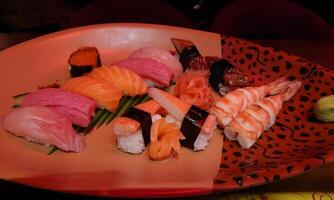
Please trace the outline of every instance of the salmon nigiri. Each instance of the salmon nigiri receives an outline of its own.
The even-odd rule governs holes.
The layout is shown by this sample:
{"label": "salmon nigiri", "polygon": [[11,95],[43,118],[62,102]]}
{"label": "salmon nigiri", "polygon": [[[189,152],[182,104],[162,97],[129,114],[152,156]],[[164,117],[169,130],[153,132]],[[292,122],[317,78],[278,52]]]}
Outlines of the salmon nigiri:
{"label": "salmon nigiri", "polygon": [[104,67],[96,68],[91,72],[86,75],[86,76],[103,79],[104,80],[112,84],[113,84],[126,95],[131,96],[142,95],[147,93],[148,89],[148,88],[145,82],[139,75],[132,71],[128,69],[115,66],[110,66],[108,67]]}
{"label": "salmon nigiri", "polygon": [[216,117],[197,107],[182,101],[178,98],[162,90],[155,88],[149,88],[149,96],[159,103],[163,108],[175,118],[175,121],[181,122],[181,132],[185,135],[185,139],[180,142],[184,146],[191,149],[198,150],[202,150],[206,148],[216,126]]}
{"label": "salmon nigiri", "polygon": [[210,112],[216,116],[219,124],[223,126],[227,126],[233,119],[235,117],[249,106],[262,99],[268,95],[273,95],[278,93],[286,89],[289,82],[286,77],[282,77],[272,82],[267,85],[256,87],[250,87],[240,88],[230,92],[216,101],[215,105],[211,108]]}
{"label": "salmon nigiri", "polygon": [[23,137],[28,140],[38,143],[44,144],[47,146],[54,145],[61,149],[65,151],[81,152],[86,148],[86,144],[82,136],[76,134],[72,126],[71,120],[64,115],[50,108],[43,106],[29,106],[13,110],[4,116],[3,121],[3,128],[9,132],[19,137]]}
{"label": "salmon nigiri", "polygon": [[263,131],[264,131],[271,127],[275,123],[276,117],[281,109],[284,101],[290,100],[297,92],[301,86],[301,82],[297,81],[293,81],[289,83],[288,87],[285,91],[274,96],[267,97],[262,99],[249,107],[235,117],[228,126],[225,127],[224,132],[226,137],[231,140],[237,140],[242,148],[248,148],[252,146],[261,135]]}
{"label": "salmon nigiri", "polygon": [[65,90],[66,91],[71,92],[84,96],[88,97],[95,100],[99,103],[99,105],[111,111],[114,111],[117,107],[119,103],[119,100],[122,98],[123,94],[116,86],[101,79],[98,79],[90,77],[77,77],[69,80],[63,85],[62,85],[61,89]]}

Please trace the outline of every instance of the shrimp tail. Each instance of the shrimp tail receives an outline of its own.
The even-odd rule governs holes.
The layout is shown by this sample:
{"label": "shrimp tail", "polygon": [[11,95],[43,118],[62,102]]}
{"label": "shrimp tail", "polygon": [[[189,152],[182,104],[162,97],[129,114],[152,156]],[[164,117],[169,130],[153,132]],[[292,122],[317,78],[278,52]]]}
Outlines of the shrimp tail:
{"label": "shrimp tail", "polygon": [[286,101],[290,100],[299,90],[302,84],[302,82],[300,81],[294,80],[296,81],[292,81],[288,84],[288,88],[282,93],[283,97],[283,100]]}
{"label": "shrimp tail", "polygon": [[283,77],[281,77],[272,82],[268,85],[269,93],[267,94],[271,95],[275,95],[280,93],[285,90],[290,82],[284,75]]}

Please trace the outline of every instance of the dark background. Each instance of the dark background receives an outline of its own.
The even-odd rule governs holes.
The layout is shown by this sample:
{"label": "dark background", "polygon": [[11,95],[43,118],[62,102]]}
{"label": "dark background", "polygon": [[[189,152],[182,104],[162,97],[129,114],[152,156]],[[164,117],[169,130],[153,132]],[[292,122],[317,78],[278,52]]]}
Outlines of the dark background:
{"label": "dark background", "polygon": [[[334,20],[331,1],[317,0],[251,0],[168,0],[103,0],[53,0],[49,1],[37,0],[23,1],[25,0],[0,0],[0,32],[34,32],[47,33],[56,31],[71,27],[92,24],[114,22],[134,22],[155,23],[193,28],[229,34],[243,37],[254,38],[273,38],[282,37],[282,34],[266,30],[271,28],[270,21],[277,25],[282,23],[285,27],[280,29],[287,29],[292,28],[291,32],[296,32],[296,25],[290,24],[290,19],[294,19],[299,24],[309,23],[298,29],[307,35],[309,31],[304,26],[308,28],[312,25],[312,32],[318,29],[314,24],[310,25],[312,16],[304,16],[303,10],[296,12],[291,4],[297,5],[308,13],[305,15],[313,14],[320,17],[315,23],[323,26],[334,27]],[[264,6],[256,7],[250,12],[260,15],[264,13],[260,23],[263,27],[267,27],[265,31],[260,28],[262,32],[256,32],[246,33],[251,28],[247,27],[235,29],[235,27],[241,24],[243,19],[234,22],[233,31],[215,27],[211,27],[214,23],[220,26],[219,22],[224,20],[219,19],[218,13],[222,11],[226,12],[230,5],[237,2],[241,12],[245,12],[250,2],[254,5],[261,4]],[[258,23],[258,18],[247,15],[247,18],[254,19],[251,22],[247,21],[243,24]],[[235,20],[239,15],[237,8],[233,13],[231,18]],[[275,10],[277,3],[284,6]],[[274,9],[274,12],[270,10],[265,13],[268,8]],[[285,4],[289,4],[287,9],[284,9]],[[268,12],[272,13],[268,18]],[[300,12],[302,16],[298,20]],[[319,22],[320,18],[324,22]],[[272,1],[273,5],[269,5]],[[300,21],[305,18],[303,22]]]}

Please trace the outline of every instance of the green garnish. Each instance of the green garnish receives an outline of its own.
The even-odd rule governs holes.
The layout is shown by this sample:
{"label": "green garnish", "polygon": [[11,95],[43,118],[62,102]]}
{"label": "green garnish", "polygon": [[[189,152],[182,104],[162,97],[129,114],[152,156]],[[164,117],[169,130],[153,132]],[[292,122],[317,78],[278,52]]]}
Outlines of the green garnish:
{"label": "green garnish", "polygon": [[13,96],[14,100],[15,99],[21,98],[29,94],[32,94],[30,93],[23,93]]}
{"label": "green garnish", "polygon": [[57,147],[53,145],[52,145],[50,150],[47,154],[47,155],[51,155],[52,154],[58,150],[58,147]]}
{"label": "green garnish", "polygon": [[19,108],[21,106],[18,104],[16,104],[11,107],[13,108],[16,109],[14,108]]}
{"label": "green garnish", "polygon": [[116,115],[116,117],[122,116],[131,106],[132,104],[135,100],[135,98],[132,98],[130,99],[121,107],[119,111]]}
{"label": "green garnish", "polygon": [[99,121],[102,115],[106,109],[98,109],[94,117],[89,124],[86,129],[84,133],[85,134],[89,133],[95,126]]}
{"label": "green garnish", "polygon": [[109,116],[110,115],[113,113],[107,110],[106,111],[106,112],[102,114],[102,115],[99,121],[96,126],[96,128],[98,128],[105,123],[106,120]]}
{"label": "green garnish", "polygon": [[106,120],[106,124],[108,124],[115,118],[117,114],[122,108],[131,98],[130,96],[124,96],[120,101],[120,102],[115,112],[108,116]]}
{"label": "green garnish", "polygon": [[29,93],[23,93],[13,96],[14,101],[15,99],[15,104],[11,106],[13,107],[11,108],[19,108],[21,105],[22,101],[25,96],[31,94]]}

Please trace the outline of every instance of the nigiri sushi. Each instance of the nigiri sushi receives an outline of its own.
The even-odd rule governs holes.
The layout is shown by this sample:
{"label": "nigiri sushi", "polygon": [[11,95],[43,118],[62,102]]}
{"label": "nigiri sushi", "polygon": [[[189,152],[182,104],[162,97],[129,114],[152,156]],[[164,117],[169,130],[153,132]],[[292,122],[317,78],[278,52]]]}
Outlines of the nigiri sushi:
{"label": "nigiri sushi", "polygon": [[153,59],[149,58],[128,58],[128,59],[121,61],[118,62],[113,64],[119,67],[123,67],[133,71],[138,74],[145,79],[147,79],[161,85],[165,86],[169,86],[170,82],[173,78],[173,71],[168,67],[166,65],[159,62]]}
{"label": "nigiri sushi", "polygon": [[216,127],[216,117],[201,109],[197,107],[187,103],[183,102],[176,97],[166,92],[156,88],[149,88],[149,96],[158,103],[164,108],[174,117],[176,121],[182,122],[180,128],[182,133],[186,139],[181,141],[181,145],[194,150],[195,151],[202,150],[206,148],[210,139],[213,135],[213,131]]}
{"label": "nigiri sushi", "polygon": [[165,65],[170,68],[173,72],[174,76],[173,75],[173,80],[176,81],[176,80],[181,73],[182,75],[183,69],[181,63],[179,62],[177,58],[168,51],[163,49],[152,47],[144,47],[137,50],[130,54],[129,58],[150,58],[155,60]]}
{"label": "nigiri sushi", "polygon": [[253,104],[268,95],[276,94],[287,88],[289,82],[286,77],[281,77],[270,83],[269,84],[257,87],[250,87],[240,88],[230,92],[216,101],[214,106],[211,108],[210,112],[216,116],[218,121],[218,124],[224,127],[228,125],[233,119],[235,117],[241,112],[246,109],[249,105]]}
{"label": "nigiri sushi", "polygon": [[288,84],[287,89],[283,92],[276,95],[264,98],[260,100],[254,104],[247,107],[244,111],[240,113],[233,119],[229,125],[224,128],[224,133],[226,137],[230,140],[237,140],[242,148],[250,148],[256,141],[260,137],[263,132],[269,128],[275,123],[276,117],[281,109],[284,101],[290,100],[297,92],[300,89],[301,83],[300,81],[293,81]]}
{"label": "nigiri sushi", "polygon": [[47,106],[59,112],[60,112],[66,116],[71,120],[73,124],[85,127],[88,125],[92,117],[97,106],[97,102],[89,98],[72,93],[63,91],[59,89],[51,88],[44,88],[46,89],[41,89],[34,92],[24,97],[22,102],[22,106]]}
{"label": "nigiri sushi", "polygon": [[76,93],[76,94],[88,97],[97,101],[100,106],[105,108],[111,111],[114,111],[117,107],[121,98],[122,98],[123,94],[116,86],[101,79],[98,79],[90,77],[77,77],[69,80],[62,85],[61,88],[65,91]]}
{"label": "nigiri sushi", "polygon": [[160,118],[160,115],[154,115],[162,108],[159,104],[153,100],[140,104],[131,109],[121,117],[115,119],[112,128],[113,132],[116,136],[117,140],[117,147],[124,152],[134,154],[138,154],[145,150],[145,146],[149,145],[150,139],[150,130],[152,122]]}
{"label": "nigiri sushi", "polygon": [[13,110],[4,116],[2,125],[4,129],[13,134],[19,137],[22,137],[30,141],[46,145],[47,146],[54,145],[61,149],[65,151],[82,152],[86,147],[86,143],[81,135],[76,134],[72,126],[71,120],[64,115],[48,107],[42,106],[28,106]]}
{"label": "nigiri sushi", "polygon": [[90,77],[102,79],[112,84],[113,84],[126,95],[134,97],[134,96],[139,95],[143,95],[147,93],[148,89],[148,88],[144,80],[138,75],[134,72],[128,69],[115,66],[110,66],[106,67],[102,67],[94,69],[93,71],[85,75]]}

